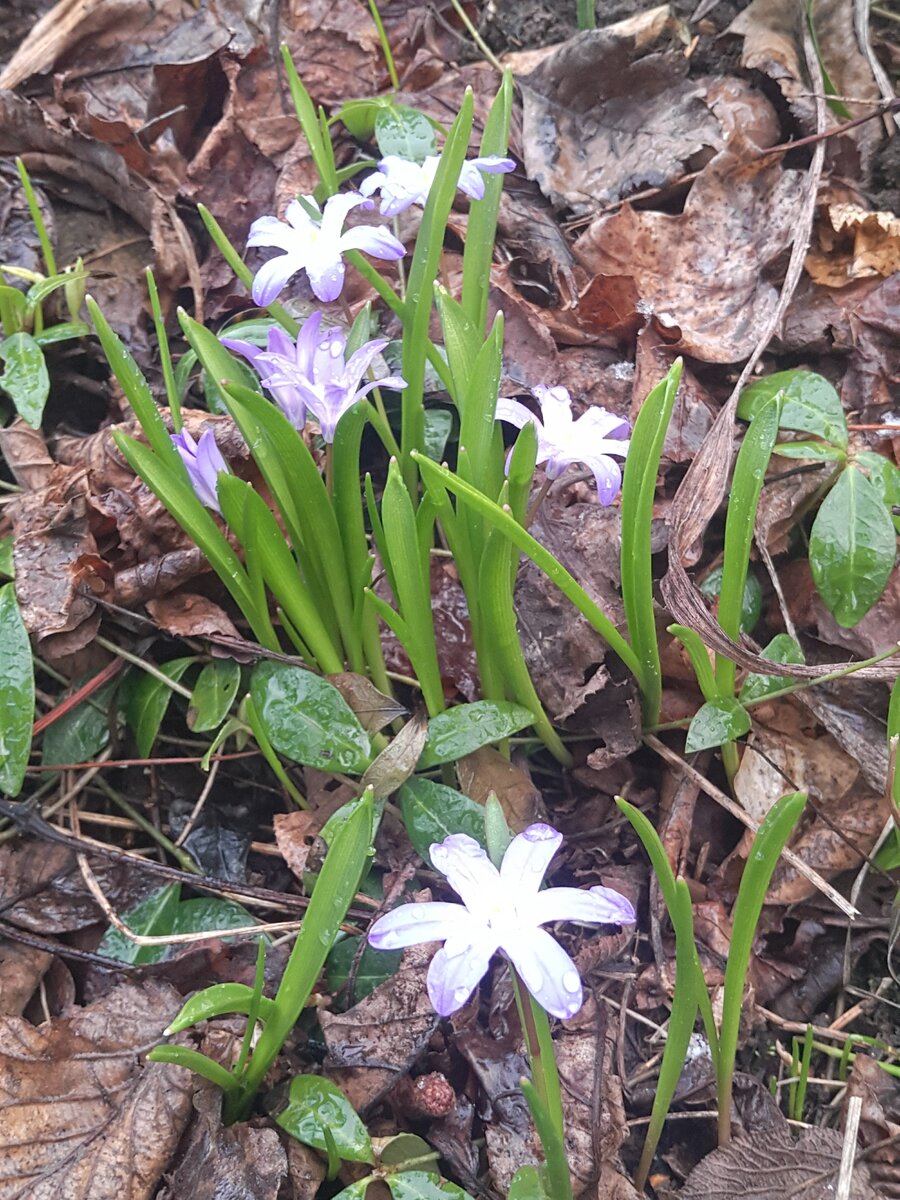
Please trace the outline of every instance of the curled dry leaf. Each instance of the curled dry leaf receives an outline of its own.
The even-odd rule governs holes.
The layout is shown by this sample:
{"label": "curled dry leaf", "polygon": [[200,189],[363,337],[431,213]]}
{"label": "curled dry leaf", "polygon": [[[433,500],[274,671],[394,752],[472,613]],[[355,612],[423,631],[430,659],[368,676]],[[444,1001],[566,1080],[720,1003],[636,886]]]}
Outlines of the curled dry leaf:
{"label": "curled dry leaf", "polygon": [[180,996],[168,985],[149,983],[121,986],[98,1003],[37,1027],[20,1018],[0,1019],[0,1094],[15,1101],[7,1104],[0,1139],[0,1200],[57,1200],[61,1197],[90,1196],[91,1200],[150,1200],[168,1166],[190,1118],[191,1076],[187,1071],[169,1064],[141,1064],[138,1056],[152,1048],[180,1006]]}
{"label": "curled dry leaf", "polygon": [[175,637],[197,637],[220,636],[237,638],[239,634],[232,621],[220,606],[205,596],[184,592],[176,592],[160,597],[149,599],[146,604],[147,610],[161,629]]}
{"label": "curled dry leaf", "polygon": [[460,788],[468,797],[484,805],[491,794],[496,795],[510,827],[516,834],[545,815],[541,794],[525,768],[507,758],[492,746],[485,746],[458,760],[456,766]]}
{"label": "curled dry leaf", "polygon": [[4,938],[0,940],[0,1016],[18,1017],[22,1015],[34,991],[45,975],[53,961],[53,956],[48,952]]}
{"label": "curled dry leaf", "polygon": [[527,1060],[510,1033],[503,1037],[490,1036],[476,1027],[470,1027],[456,1033],[456,1046],[474,1072],[481,1092],[481,1111],[484,1116],[484,1132],[488,1165],[492,1185],[502,1196],[508,1192],[513,1175],[522,1165],[536,1165],[539,1161],[537,1139],[525,1100],[519,1088],[519,1079],[528,1072]]}
{"label": "curled dry leaf", "polygon": [[764,271],[790,244],[795,233],[797,207],[804,192],[804,173],[783,168],[779,160],[754,157],[752,147],[736,137],[701,171],[679,215],[636,210],[626,203],[615,215],[597,218],[575,244],[576,260],[593,275],[615,276],[633,280],[642,311],[655,314],[662,325],[681,334],[673,348],[709,362],[730,363],[750,356],[779,303],[777,289],[765,278]]}
{"label": "curled dry leaf", "polygon": [[887,277],[900,270],[900,218],[889,212],[872,212],[850,203],[828,204],[816,231],[816,244],[807,254],[805,269],[814,281],[829,287],[839,288],[856,279],[874,276]]}
{"label": "curled dry leaf", "polygon": [[807,737],[794,727],[784,734],[777,729],[757,725],[749,740],[734,782],[735,795],[745,809],[759,824],[775,802],[787,789],[809,792],[816,801],[830,800],[839,805],[858,779],[859,765],[840,748],[834,738],[827,734],[814,738]]}

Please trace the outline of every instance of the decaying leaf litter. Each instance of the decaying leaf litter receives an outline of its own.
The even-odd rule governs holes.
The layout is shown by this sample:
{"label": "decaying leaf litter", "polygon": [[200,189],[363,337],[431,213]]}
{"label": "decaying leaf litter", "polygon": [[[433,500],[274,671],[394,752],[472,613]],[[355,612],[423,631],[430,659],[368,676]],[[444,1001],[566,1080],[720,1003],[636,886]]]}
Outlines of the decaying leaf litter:
{"label": "decaying leaf litter", "polygon": [[[636,905],[637,927],[569,927],[563,939],[585,981],[585,1005],[555,1030],[574,1194],[631,1198],[673,996],[675,947],[657,879],[612,798],[622,794],[654,821],[675,871],[688,881],[700,962],[715,1005],[730,956],[735,895],[754,829],[784,792],[806,792],[805,814],[769,888],[747,981],[734,1100],[735,1142],[715,1150],[713,1069],[704,1053],[690,1051],[648,1185],[656,1195],[834,1195],[849,1123],[860,1159],[847,1196],[897,1195],[896,988],[890,964],[896,855],[886,720],[895,659],[808,687],[849,663],[886,656],[900,638],[896,570],[858,621],[838,620],[817,585],[806,544],[829,461],[774,458],[761,491],[750,571],[760,592],[758,623],[735,639],[721,626],[709,577],[722,562],[727,501],[748,383],[788,369],[813,372],[832,385],[853,452],[897,464],[898,214],[892,20],[861,5],[818,0],[811,31],[798,6],[755,0],[690,7],[600,3],[596,31],[576,33],[574,10],[509,3],[465,9],[517,86],[509,148],[518,165],[503,187],[488,309],[507,319],[500,395],[527,399],[531,387],[556,385],[631,422],[678,354],[685,363],[655,491],[651,544],[662,655],[662,730],[642,730],[640,693],[621,661],[533,562],[522,559],[515,590],[519,639],[540,699],[575,760],[565,771],[533,742],[475,746],[449,778],[472,803],[495,793],[514,832],[547,818],[566,835],[553,883],[613,887]],[[214,932],[271,923],[264,984],[272,996],[289,954],[283,931],[302,919],[326,821],[359,793],[359,772],[283,764],[310,807],[301,811],[245,738],[201,761],[259,647],[197,547],[122,458],[112,433],[139,429],[87,325],[81,335],[45,348],[52,389],[38,429],[3,409],[5,565],[38,660],[35,750],[19,799],[3,802],[1,999],[4,1028],[0,1197],[242,1195],[279,1198],[331,1195],[367,1172],[346,1160],[332,1183],[330,1159],[279,1128],[291,1078],[314,1075],[338,1084],[375,1140],[407,1135],[387,1164],[438,1151],[437,1170],[475,1195],[505,1195],[517,1169],[541,1156],[518,1080],[527,1068],[509,973],[499,967],[451,1019],[438,1018],[424,988],[433,946],[380,956],[361,939],[371,920],[401,899],[445,899],[442,877],[421,861],[440,833],[417,819],[417,795],[395,789],[421,758],[424,726],[409,688],[392,701],[353,671],[333,680],[370,738],[406,722],[370,782],[390,796],[375,847],[382,894],[358,894],[308,1008],[246,1122],[222,1124],[218,1089],[182,1068],[145,1059],[188,995],[211,984],[254,984],[255,941]],[[198,202],[241,249],[252,221],[315,189],[315,166],[295,117],[277,46],[285,41],[312,97],[332,115],[350,99],[389,94],[390,83],[370,10],[356,0],[282,5],[63,2],[24,6],[4,36],[0,96],[0,263],[40,273],[42,254],[13,160],[24,161],[60,265],[83,261],[89,290],[162,401],[166,394],[142,269],[152,264],[177,360],[177,304],[217,331],[251,313],[252,301],[203,231]],[[479,136],[500,77],[449,5],[386,4],[381,13],[400,79],[399,100],[447,126],[471,86]],[[683,729],[704,703],[684,643],[662,630],[674,622],[698,632],[706,648],[733,656],[744,675],[772,675],[771,639],[788,633],[804,650],[776,673],[800,690],[757,700],[732,780],[717,748],[686,755]],[[598,507],[593,479],[567,475],[552,486],[530,529],[621,628],[620,507]],[[475,702],[481,689],[463,593],[452,558],[434,557],[430,583],[446,699]],[[195,372],[183,419],[193,437],[210,429],[233,470],[266,492],[243,437]],[[244,1021],[220,1017],[175,1038],[228,1065],[240,1050]],[[458,291],[471,208],[458,202],[449,219],[440,279]],[[339,167],[376,154],[338,123],[331,127]],[[343,322],[377,297],[368,282],[349,273]],[[444,831],[468,830],[473,813],[447,793]],[[384,630],[387,667],[410,675],[404,647]],[[805,1106],[794,1081],[806,1041],[813,1043]],[[820,426],[782,424],[781,442],[824,435]],[[395,233],[409,245],[422,214],[402,212]],[[314,297],[295,279],[296,314],[312,312]],[[385,463],[374,440],[364,465],[384,478]],[[450,410],[437,378],[429,387],[435,408]]]}

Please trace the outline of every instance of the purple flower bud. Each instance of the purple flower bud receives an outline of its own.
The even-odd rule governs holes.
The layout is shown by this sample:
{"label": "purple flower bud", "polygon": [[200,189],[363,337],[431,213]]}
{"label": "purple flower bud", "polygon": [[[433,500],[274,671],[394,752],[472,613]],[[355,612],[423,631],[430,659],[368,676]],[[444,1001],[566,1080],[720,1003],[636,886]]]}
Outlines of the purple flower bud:
{"label": "purple flower bud", "polygon": [[229,473],[228,465],[219,449],[212,431],[207,429],[201,435],[198,443],[185,427],[180,433],[172,435],[172,441],[187,471],[192,486],[200,501],[207,507],[222,515],[217,494],[217,482],[220,471]]}

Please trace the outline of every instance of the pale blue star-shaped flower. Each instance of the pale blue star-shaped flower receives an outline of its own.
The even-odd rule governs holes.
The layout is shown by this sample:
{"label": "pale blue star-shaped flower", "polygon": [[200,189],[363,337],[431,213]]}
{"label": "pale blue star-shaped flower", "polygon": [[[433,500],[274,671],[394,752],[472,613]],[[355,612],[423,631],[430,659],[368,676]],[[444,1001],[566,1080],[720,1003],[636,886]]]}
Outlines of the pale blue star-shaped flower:
{"label": "pale blue star-shaped flower", "polygon": [[495,418],[522,428],[528,424],[534,424],[538,440],[537,464],[544,464],[548,479],[557,479],[569,465],[583,463],[594,475],[599,503],[605,506],[612,503],[621,488],[622,475],[620,466],[611,456],[627,457],[629,425],[627,421],[600,407],[591,407],[579,418],[573,420],[570,395],[565,387],[537,387],[531,390],[541,406],[541,419],[537,418],[526,406],[512,399],[499,398]]}
{"label": "pale blue star-shaped flower", "polygon": [[[381,197],[380,210],[382,215],[393,217],[413,205],[425,207],[440,161],[440,156],[429,156],[421,164],[393,155],[387,155],[378,164],[378,170],[369,175],[360,186],[360,193],[368,197],[378,190]],[[485,192],[485,184],[481,173],[492,174],[506,173],[515,169],[515,162],[510,159],[492,155],[466,161],[462,166],[457,185],[458,189],[474,199],[482,199]]]}
{"label": "pale blue star-shaped flower", "polygon": [[562,1019],[570,1018],[582,1007],[583,991],[576,965],[559,943],[543,926],[560,920],[602,924],[632,924],[636,917],[631,903],[615,890],[597,886],[587,890],[570,887],[538,889],[563,836],[548,824],[535,823],[511,840],[498,871],[474,838],[456,833],[429,847],[432,862],[462,899],[462,904],[445,902],[413,903],[400,906],[373,922],[367,940],[377,949],[391,950],[433,941],[445,942],[430,963],[427,975],[428,995],[437,1013],[448,1017],[466,1002],[486,972],[493,954],[503,951],[529,990],[546,1011]]}
{"label": "pale blue star-shaped flower", "polygon": [[[320,220],[314,218],[298,199],[287,206],[285,222],[269,215],[258,218],[250,226],[247,247],[274,246],[285,252],[266,262],[256,273],[251,290],[255,303],[262,306],[272,303],[295,273],[306,270],[312,291],[321,302],[336,300],[342,290],[345,272],[343,253],[356,249],[383,260],[397,260],[405,255],[404,245],[387,230],[377,226],[359,225],[342,232],[347,215],[356,206],[373,207],[373,203],[360,194],[340,193],[326,200]],[[311,196],[304,196],[305,202],[314,213],[320,213],[319,207]]]}
{"label": "pale blue star-shaped flower", "polygon": [[191,484],[197,496],[205,506],[221,514],[217,493],[217,485],[218,477],[221,472],[229,473],[228,465],[219,449],[212,431],[208,429],[202,433],[197,442],[185,427],[180,433],[172,435],[172,441],[187,470]]}
{"label": "pale blue star-shaped flower", "polygon": [[389,375],[363,384],[363,379],[376,357],[389,344],[386,338],[372,339],[346,358],[347,334],[337,326],[322,330],[323,313],[318,309],[302,325],[295,344],[283,331],[270,340],[265,351],[240,340],[222,339],[223,344],[249,358],[260,373],[262,382],[295,428],[302,428],[309,410],[318,422],[323,441],[332,443],[339,418],[357,401],[379,385],[401,390],[407,386],[402,377]]}

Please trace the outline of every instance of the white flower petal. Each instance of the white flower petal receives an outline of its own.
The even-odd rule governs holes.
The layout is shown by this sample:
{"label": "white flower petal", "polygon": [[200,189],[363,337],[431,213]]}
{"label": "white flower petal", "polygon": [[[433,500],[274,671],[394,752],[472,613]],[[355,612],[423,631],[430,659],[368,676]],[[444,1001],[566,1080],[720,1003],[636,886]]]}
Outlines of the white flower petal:
{"label": "white flower petal", "polygon": [[513,940],[504,940],[502,948],[509,957],[529,991],[548,1013],[565,1020],[575,1015],[583,1004],[583,993],[580,978],[574,963],[559,943],[543,929],[534,929]]}
{"label": "white flower petal", "polygon": [[460,896],[467,908],[475,915],[489,906],[513,907],[505,902],[506,898],[501,890],[499,874],[482,847],[472,838],[464,834],[453,834],[430,847],[429,854],[436,869],[446,876],[450,885]]}
{"label": "white flower petal", "polygon": [[[527,918],[538,925],[565,920],[589,924],[629,924],[635,921],[634,910],[628,899],[612,889],[598,887],[587,890],[570,887],[557,887],[538,892],[529,903],[527,907]],[[523,921],[526,916],[523,911]]]}
{"label": "white flower petal", "polygon": [[368,943],[377,949],[392,950],[434,941],[443,941],[454,936],[477,935],[480,927],[462,905],[444,902],[402,904],[376,920],[368,932]]}
{"label": "white flower petal", "polygon": [[467,1001],[487,970],[492,956],[497,950],[497,943],[489,938],[481,938],[468,944],[464,943],[449,949],[456,953],[449,952],[446,946],[435,955],[429,967],[426,980],[429,997],[436,1011],[443,1016],[448,1016],[459,1009]]}
{"label": "white flower petal", "polygon": [[536,893],[551,861],[563,840],[560,833],[545,823],[534,823],[512,840],[504,855],[500,869],[500,877],[503,884],[513,895],[519,892],[529,895]]}

